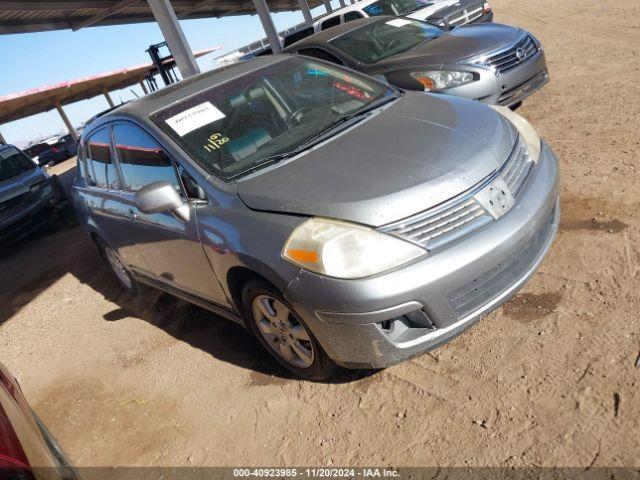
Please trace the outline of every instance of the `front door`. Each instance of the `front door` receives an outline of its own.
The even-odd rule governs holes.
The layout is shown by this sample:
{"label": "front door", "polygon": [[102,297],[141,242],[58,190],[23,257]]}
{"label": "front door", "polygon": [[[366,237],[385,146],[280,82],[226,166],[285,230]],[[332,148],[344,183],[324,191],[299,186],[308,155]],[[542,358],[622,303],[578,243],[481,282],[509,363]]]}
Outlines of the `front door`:
{"label": "front door", "polygon": [[[123,122],[112,125],[115,150],[123,181],[123,190],[128,212],[138,247],[154,275],[156,280],[181,290],[218,303],[224,303],[225,297],[222,288],[205,254],[199,239],[196,216],[196,203],[188,199],[176,172],[175,164],[155,139],[140,127],[130,122]],[[143,213],[135,206],[135,191],[155,181],[167,181],[190,203],[190,215],[188,221],[183,221],[169,212],[150,214]]]}
{"label": "front door", "polygon": [[85,158],[87,186],[78,189],[78,194],[81,198],[83,207],[87,209],[89,221],[93,223],[107,245],[115,250],[128,268],[137,273],[151,274],[150,269],[143,257],[131,224],[130,209],[113,159],[109,127],[105,127],[90,135],[86,143],[86,154]]}

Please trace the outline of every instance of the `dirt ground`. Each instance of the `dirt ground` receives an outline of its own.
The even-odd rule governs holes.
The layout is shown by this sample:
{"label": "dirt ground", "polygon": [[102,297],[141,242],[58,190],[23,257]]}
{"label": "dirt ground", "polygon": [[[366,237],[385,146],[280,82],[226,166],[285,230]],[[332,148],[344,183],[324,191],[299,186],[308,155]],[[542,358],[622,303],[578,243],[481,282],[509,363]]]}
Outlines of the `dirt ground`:
{"label": "dirt ground", "polygon": [[0,357],[20,381],[29,400],[77,465],[162,465],[221,466],[242,465],[547,466],[640,466],[640,369],[634,366],[640,351],[640,219],[640,163],[640,2],[613,0],[493,0],[497,21],[522,26],[534,32],[546,47],[552,82],[520,109],[559,154],[562,176],[562,224],[556,243],[537,274],[515,299],[445,346],[422,357],[376,373],[343,373],[331,384],[317,384],[289,378],[266,357],[255,340],[237,326],[152,291],[135,300],[123,295],[80,229],[61,230],[3,252],[0,261]]}

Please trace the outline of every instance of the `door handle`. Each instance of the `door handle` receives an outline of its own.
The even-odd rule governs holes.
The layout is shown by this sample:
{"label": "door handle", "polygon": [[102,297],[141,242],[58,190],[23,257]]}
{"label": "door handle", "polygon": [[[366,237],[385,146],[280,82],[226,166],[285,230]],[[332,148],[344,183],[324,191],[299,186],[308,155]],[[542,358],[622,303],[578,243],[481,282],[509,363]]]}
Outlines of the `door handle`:
{"label": "door handle", "polygon": [[128,218],[132,221],[136,220],[137,219],[137,215],[133,209],[129,209],[127,213],[127,218]]}

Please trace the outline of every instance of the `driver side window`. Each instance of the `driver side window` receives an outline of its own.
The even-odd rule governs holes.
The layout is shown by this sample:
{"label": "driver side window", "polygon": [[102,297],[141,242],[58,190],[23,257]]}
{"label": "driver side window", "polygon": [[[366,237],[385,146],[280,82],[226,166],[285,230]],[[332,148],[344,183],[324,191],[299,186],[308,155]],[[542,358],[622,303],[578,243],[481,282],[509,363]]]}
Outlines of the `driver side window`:
{"label": "driver side window", "polygon": [[157,142],[146,132],[134,124],[123,123],[113,125],[114,142],[124,183],[124,189],[131,191],[135,191],[155,181],[167,181],[181,194],[181,189],[172,160],[168,156]]}

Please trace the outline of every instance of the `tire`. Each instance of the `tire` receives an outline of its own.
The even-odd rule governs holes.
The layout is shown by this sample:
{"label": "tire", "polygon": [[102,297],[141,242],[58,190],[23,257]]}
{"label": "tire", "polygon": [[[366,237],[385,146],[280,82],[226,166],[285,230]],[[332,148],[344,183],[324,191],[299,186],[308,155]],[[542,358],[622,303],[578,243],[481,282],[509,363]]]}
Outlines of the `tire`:
{"label": "tire", "polygon": [[297,376],[308,380],[319,381],[328,379],[336,369],[336,364],[331,360],[305,323],[294,311],[279,291],[265,281],[257,280],[249,280],[244,287],[242,297],[244,318],[247,326],[266,350],[282,366]]}
{"label": "tire", "polygon": [[62,183],[57,175],[53,175],[51,178],[52,183],[58,202],[66,202],[66,205],[58,211],[59,218],[64,227],[71,228],[79,223],[74,209],[66,192]]}
{"label": "tire", "polygon": [[[140,285],[125,266],[118,254],[101,240],[99,237],[96,241],[96,245],[103,259],[114,275],[122,289],[129,294],[135,296],[140,293]],[[115,264],[119,262],[119,267]]]}

